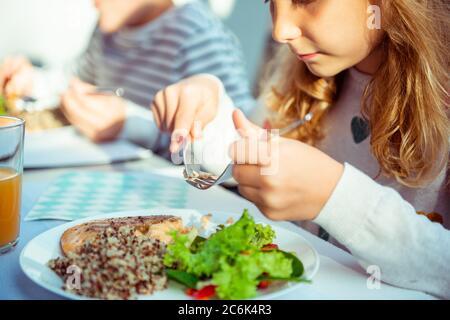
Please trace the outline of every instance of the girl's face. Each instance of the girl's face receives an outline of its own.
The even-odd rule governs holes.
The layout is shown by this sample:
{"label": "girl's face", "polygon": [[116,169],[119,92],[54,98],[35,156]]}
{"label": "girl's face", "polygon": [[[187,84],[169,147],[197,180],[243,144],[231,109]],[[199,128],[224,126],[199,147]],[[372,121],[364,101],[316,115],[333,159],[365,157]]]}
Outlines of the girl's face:
{"label": "girl's face", "polygon": [[383,34],[381,30],[375,29],[371,30],[368,25],[369,18],[368,7],[376,1],[365,0],[269,0],[273,23],[273,39],[279,42],[287,44],[295,55],[304,62],[312,73],[320,77],[331,77],[353,66],[357,66],[362,72],[374,73],[380,58],[380,53],[378,47],[381,41]]}

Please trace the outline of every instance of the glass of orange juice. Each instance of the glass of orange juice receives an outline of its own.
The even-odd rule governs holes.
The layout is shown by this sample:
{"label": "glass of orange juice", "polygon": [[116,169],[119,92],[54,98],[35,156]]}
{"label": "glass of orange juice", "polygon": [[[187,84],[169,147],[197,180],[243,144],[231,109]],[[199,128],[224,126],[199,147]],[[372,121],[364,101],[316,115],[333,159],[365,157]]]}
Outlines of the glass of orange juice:
{"label": "glass of orange juice", "polygon": [[0,255],[12,249],[17,243],[19,239],[20,221],[21,187],[21,180],[23,169],[24,122],[23,120],[14,117],[6,116],[0,116]]}

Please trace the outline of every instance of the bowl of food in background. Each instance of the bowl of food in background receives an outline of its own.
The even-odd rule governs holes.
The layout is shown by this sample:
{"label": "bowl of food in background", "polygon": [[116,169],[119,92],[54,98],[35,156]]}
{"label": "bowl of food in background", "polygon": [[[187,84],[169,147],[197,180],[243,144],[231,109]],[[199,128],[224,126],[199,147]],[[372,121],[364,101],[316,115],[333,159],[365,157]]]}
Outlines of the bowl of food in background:
{"label": "bowl of food in background", "polygon": [[29,97],[19,97],[14,95],[10,95],[6,97],[0,95],[0,115],[7,115],[16,117],[25,120],[26,125],[25,130],[28,132],[34,132],[63,127],[70,124],[60,109],[58,103],[57,98],[43,100],[39,100]]}

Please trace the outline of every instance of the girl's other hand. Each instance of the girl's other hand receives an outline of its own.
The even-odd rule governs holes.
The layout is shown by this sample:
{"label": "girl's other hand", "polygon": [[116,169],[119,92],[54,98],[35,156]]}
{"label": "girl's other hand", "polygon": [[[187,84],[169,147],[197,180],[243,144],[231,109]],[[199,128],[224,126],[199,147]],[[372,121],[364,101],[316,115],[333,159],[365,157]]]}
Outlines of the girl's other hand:
{"label": "girl's other hand", "polygon": [[331,195],[343,172],[343,165],[315,148],[295,140],[278,137],[272,135],[248,121],[240,110],[236,110],[233,115],[233,121],[242,138],[231,146],[230,155],[234,162],[233,176],[239,184],[239,192],[246,198],[251,201],[269,218],[273,220],[311,220],[315,219]]}
{"label": "girl's other hand", "polygon": [[102,142],[115,139],[120,133],[125,123],[126,117],[126,103],[122,98],[112,95],[96,94],[94,86],[74,78],[68,90],[63,94],[62,99],[61,108],[64,114],[72,125],[73,125],[91,140],[95,142]]}
{"label": "girl's other hand", "polygon": [[34,74],[35,70],[31,64],[26,58],[20,56],[18,57],[10,57],[5,59],[0,66],[0,94],[6,96],[14,96],[19,97],[30,94],[32,90]]}
{"label": "girl's other hand", "polygon": [[151,106],[155,121],[159,129],[163,131],[172,133],[170,150],[173,154],[178,151],[184,140],[190,136],[193,139],[200,138],[204,127],[213,120],[217,113],[220,95],[221,85],[220,81],[209,75],[198,75],[183,80],[175,84],[171,85],[157,93]]}

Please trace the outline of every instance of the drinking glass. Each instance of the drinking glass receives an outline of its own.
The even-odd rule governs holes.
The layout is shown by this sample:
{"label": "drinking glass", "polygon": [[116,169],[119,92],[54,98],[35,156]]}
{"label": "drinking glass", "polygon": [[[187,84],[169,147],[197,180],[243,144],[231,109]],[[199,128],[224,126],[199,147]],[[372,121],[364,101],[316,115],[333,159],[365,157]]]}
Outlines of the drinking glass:
{"label": "drinking glass", "polygon": [[21,185],[23,169],[24,122],[24,121],[18,118],[7,116],[0,116],[0,254],[5,253],[15,247],[19,240],[20,220],[21,192]]}

